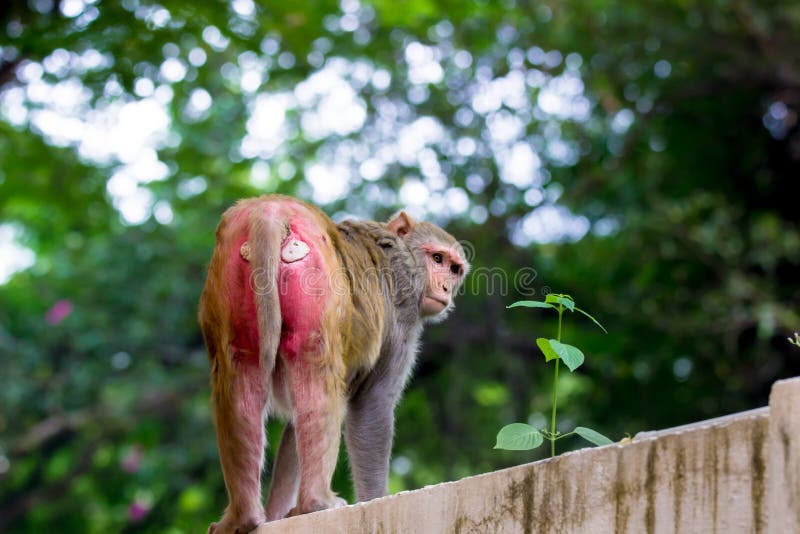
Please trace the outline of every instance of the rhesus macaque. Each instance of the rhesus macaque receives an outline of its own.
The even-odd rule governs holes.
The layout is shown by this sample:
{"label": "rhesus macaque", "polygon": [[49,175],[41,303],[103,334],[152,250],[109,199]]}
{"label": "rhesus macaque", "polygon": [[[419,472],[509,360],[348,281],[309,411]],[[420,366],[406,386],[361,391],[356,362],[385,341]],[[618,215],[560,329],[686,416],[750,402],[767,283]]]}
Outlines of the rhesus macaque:
{"label": "rhesus macaque", "polygon": [[[338,455],[342,423],[358,501],[363,501],[386,495],[394,421],[394,409],[412,368],[423,323],[443,319],[453,306],[453,297],[469,268],[463,249],[453,237],[433,224],[414,221],[403,211],[387,223],[346,221],[336,226],[320,209],[290,197],[273,195],[240,201],[225,212],[216,232],[216,243],[200,305],[199,319],[211,361],[212,402],[221,464],[230,503],[220,521],[209,527],[209,532],[248,532],[262,522],[347,504],[333,493],[330,486]],[[269,413],[289,420],[278,446],[267,505],[262,506],[260,478],[264,463],[265,419]]]}

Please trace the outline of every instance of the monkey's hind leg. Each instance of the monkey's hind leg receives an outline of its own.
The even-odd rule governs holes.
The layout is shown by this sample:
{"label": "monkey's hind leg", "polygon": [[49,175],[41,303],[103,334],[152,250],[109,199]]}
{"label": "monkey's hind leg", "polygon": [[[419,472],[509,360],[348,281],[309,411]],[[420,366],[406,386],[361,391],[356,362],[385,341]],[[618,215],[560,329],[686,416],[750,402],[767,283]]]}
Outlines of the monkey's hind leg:
{"label": "monkey's hind leg", "polygon": [[[297,505],[288,515],[296,515],[336,507],[345,506],[348,502],[331,492],[331,481],[337,463],[345,404],[345,398],[341,368],[342,356],[340,351],[335,349],[331,352],[331,344],[322,342],[317,344],[317,353],[299,354],[288,363],[294,409],[293,423],[300,470],[300,479]],[[328,335],[335,337],[335,331],[331,330]]]}
{"label": "monkey's hind leg", "polygon": [[266,375],[255,357],[246,360],[234,361],[229,371],[231,375],[226,378],[218,377],[214,381],[213,406],[219,454],[230,503],[220,521],[211,525],[209,529],[210,534],[246,533],[265,521],[266,517],[261,500],[261,474],[264,462],[265,434],[265,412],[268,396]]}

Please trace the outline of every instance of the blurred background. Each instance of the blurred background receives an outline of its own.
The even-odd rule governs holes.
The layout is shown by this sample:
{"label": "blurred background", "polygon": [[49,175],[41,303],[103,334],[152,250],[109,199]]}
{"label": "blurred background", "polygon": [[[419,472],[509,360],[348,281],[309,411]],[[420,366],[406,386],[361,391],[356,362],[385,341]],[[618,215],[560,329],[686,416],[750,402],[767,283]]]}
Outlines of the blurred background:
{"label": "blurred background", "polygon": [[[226,504],[208,405],[208,363],[194,315],[219,216],[235,199],[270,192],[292,194],[316,203],[337,220],[352,216],[384,220],[398,208],[445,226],[474,250],[474,273],[450,320],[427,329],[416,373],[399,408],[391,480],[392,491],[416,488],[541,458],[548,449],[519,453],[491,450],[499,427],[520,420],[543,426],[551,405],[551,370],[535,346],[535,337],[555,335],[554,318],[540,310],[504,309],[515,300],[564,291],[607,326],[608,336],[579,316],[568,316],[563,340],[583,348],[588,361],[576,374],[562,374],[559,391],[561,428],[589,425],[617,440],[642,430],[662,428],[765,405],[772,381],[800,373],[800,352],[785,340],[800,324],[800,5],[796,0],[627,0],[357,0],[297,2],[138,0],[4,0],[0,10],[0,532],[201,532]],[[336,474],[335,488],[353,499],[345,460]],[[282,425],[269,423],[270,443],[276,444]],[[584,445],[577,440],[559,441],[559,451]]]}

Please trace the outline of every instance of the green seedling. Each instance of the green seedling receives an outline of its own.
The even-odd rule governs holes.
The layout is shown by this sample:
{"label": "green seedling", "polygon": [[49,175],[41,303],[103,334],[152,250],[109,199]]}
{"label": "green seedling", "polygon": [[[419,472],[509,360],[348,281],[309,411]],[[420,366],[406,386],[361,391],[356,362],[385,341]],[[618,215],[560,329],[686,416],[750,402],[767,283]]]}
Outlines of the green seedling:
{"label": "green seedling", "polygon": [[793,338],[791,337],[787,338],[790,343],[800,348],[800,336],[798,333],[794,333],[794,337]]}
{"label": "green seedling", "polygon": [[570,372],[574,372],[585,360],[584,354],[576,347],[562,342],[562,319],[565,309],[572,313],[577,312],[587,317],[606,333],[605,328],[593,317],[585,311],[575,306],[574,300],[567,294],[548,294],[544,301],[519,301],[512,304],[507,308],[522,307],[552,309],[558,313],[558,329],[556,339],[537,338],[536,344],[544,355],[546,362],[554,361],[553,400],[550,429],[538,429],[525,423],[512,423],[502,428],[497,435],[495,449],[516,450],[528,450],[538,447],[546,440],[550,441],[551,449],[551,456],[555,456],[555,441],[575,434],[597,446],[612,444],[611,439],[587,427],[576,427],[573,431],[563,434],[556,430],[557,394],[559,367],[562,360]]}

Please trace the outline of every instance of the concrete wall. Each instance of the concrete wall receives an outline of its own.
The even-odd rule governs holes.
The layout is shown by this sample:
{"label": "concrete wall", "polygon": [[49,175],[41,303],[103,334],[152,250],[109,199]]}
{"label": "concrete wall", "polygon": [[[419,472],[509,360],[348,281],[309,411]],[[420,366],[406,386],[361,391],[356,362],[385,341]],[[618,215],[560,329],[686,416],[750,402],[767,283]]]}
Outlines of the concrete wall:
{"label": "concrete wall", "polygon": [[321,533],[594,533],[738,533],[743,532],[800,533],[800,377],[774,384],[769,407],[668,430],[640,434],[627,444],[585,449],[545,460],[425,488],[335,510],[325,511],[263,525],[255,531],[259,534],[296,532]]}

